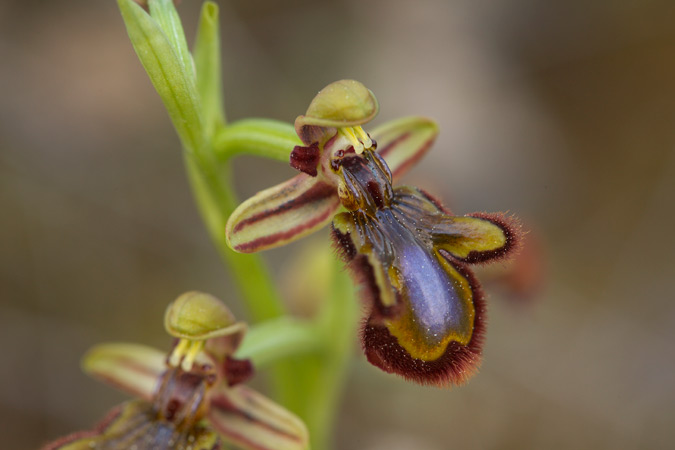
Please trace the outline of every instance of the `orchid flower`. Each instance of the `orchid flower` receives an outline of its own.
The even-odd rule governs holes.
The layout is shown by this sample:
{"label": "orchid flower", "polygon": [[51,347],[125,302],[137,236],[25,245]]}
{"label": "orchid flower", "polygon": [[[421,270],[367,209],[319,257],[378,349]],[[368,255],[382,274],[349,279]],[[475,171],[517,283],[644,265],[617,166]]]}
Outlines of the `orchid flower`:
{"label": "orchid flower", "polygon": [[418,383],[444,386],[463,382],[476,371],[480,361],[485,322],[484,296],[468,265],[504,258],[514,251],[519,241],[519,223],[503,214],[479,213],[456,217],[422,189],[407,186],[393,187],[393,180],[407,170],[429,149],[439,131],[433,122],[423,118],[406,118],[387,124],[368,133],[361,128],[378,113],[378,104],[372,92],[355,80],[342,80],[329,85],[317,94],[305,114],[295,120],[295,130],[305,146],[296,146],[290,154],[290,165],[302,172],[287,182],[263,191],[242,203],[231,215],[226,230],[229,246],[239,252],[254,252],[290,243],[332,222],[332,240],[354,278],[363,287],[361,294],[367,306],[367,315],[361,331],[362,344],[368,360],[377,367]]}
{"label": "orchid flower", "polygon": [[249,360],[237,360],[232,357],[246,332],[246,324],[236,321],[227,307],[215,297],[199,292],[188,292],[168,306],[165,318],[165,329],[178,340],[170,355],[143,345],[118,343],[97,346],[84,358],[83,367],[89,374],[139,398],[117,406],[92,430],[74,433],[47,445],[43,450],[118,449],[125,448],[141,450],[147,449],[210,450],[234,447],[252,450],[299,450],[308,448],[307,430],[300,419],[265,397],[240,383],[254,374]]}

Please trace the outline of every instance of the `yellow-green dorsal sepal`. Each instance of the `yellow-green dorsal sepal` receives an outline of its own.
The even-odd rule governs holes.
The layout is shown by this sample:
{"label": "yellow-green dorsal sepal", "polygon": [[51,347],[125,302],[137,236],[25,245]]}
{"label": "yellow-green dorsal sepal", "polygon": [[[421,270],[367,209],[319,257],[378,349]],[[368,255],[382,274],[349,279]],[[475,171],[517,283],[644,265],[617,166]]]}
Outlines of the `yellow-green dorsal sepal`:
{"label": "yellow-green dorsal sepal", "polygon": [[361,83],[354,80],[341,80],[332,83],[321,90],[315,97],[310,104],[305,115],[299,116],[295,122],[295,127],[299,137],[308,145],[317,138],[321,130],[312,130],[311,127],[342,129],[341,128],[357,127],[370,121],[378,114],[379,106],[374,94]]}
{"label": "yellow-green dorsal sepal", "polygon": [[183,294],[169,305],[165,314],[165,329],[171,335],[178,338],[192,340],[203,340],[242,332],[246,324],[237,321],[227,306],[218,299],[206,293],[192,291]]}

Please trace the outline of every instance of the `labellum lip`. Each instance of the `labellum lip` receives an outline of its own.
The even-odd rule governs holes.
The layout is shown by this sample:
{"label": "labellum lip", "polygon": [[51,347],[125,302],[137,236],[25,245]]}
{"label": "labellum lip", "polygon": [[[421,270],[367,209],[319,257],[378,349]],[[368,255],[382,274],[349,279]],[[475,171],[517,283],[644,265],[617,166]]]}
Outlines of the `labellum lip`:
{"label": "labellum lip", "polygon": [[403,310],[397,317],[388,319],[385,322],[390,332],[399,338],[399,342],[412,355],[425,360],[437,359],[449,341],[455,341],[465,344],[471,339],[474,312],[471,299],[472,295],[468,282],[442,257],[430,254],[417,245],[409,245],[402,248],[394,264],[398,272],[398,300],[404,304]]}
{"label": "labellum lip", "polygon": [[[463,382],[477,369],[480,359],[485,308],[479,284],[463,261],[474,262],[503,255],[512,249],[518,229],[500,215],[452,216],[439,202],[420,190],[409,187],[391,188],[390,177],[382,167],[383,161],[366,152],[365,156],[344,158],[341,165],[341,174],[351,197],[360,199],[358,208],[337,215],[333,222],[333,239],[356,279],[365,287],[362,291],[372,310],[362,332],[364,349],[370,362],[387,372],[394,373],[419,383],[443,386]],[[391,192],[390,201],[382,202],[382,192]]]}
{"label": "labellum lip", "polygon": [[[464,286],[459,290],[467,296],[465,309],[441,308],[440,311],[432,309],[421,311],[419,306],[415,309],[413,305],[421,300],[410,297],[402,300],[403,304],[394,317],[382,320],[375,309],[365,323],[361,334],[364,351],[369,362],[386,372],[398,374],[406,379],[420,384],[442,386],[464,383],[477,369],[480,363],[485,320],[485,309],[482,292],[474,276],[466,266],[446,261],[446,268],[448,275],[456,277],[453,282]],[[375,292],[383,287],[375,287],[372,278],[365,288],[371,291],[371,296],[376,298]],[[433,326],[440,327],[438,331],[434,332]],[[443,300],[437,298],[431,305]],[[424,328],[420,322],[428,322]],[[446,330],[444,335],[440,329]]]}
{"label": "labellum lip", "polygon": [[485,329],[486,311],[482,292],[477,282],[470,271],[466,267],[457,266],[459,272],[469,281],[473,294],[473,304],[475,312],[471,339],[465,346],[455,341],[450,342],[443,353],[437,359],[425,361],[414,357],[399,344],[399,340],[390,333],[387,327],[378,324],[370,318],[364,325],[361,336],[364,351],[369,362],[387,373],[394,373],[419,384],[443,387],[450,385],[458,385],[467,381],[479,368]]}
{"label": "labellum lip", "polygon": [[[341,248],[347,258],[352,255],[349,265],[353,275],[364,285],[363,294],[371,304],[371,312],[362,332],[364,350],[369,361],[386,372],[395,373],[418,383],[441,385],[463,382],[466,375],[474,371],[480,359],[483,314],[482,297],[474,277],[465,266],[449,261],[439,253],[431,253],[421,245],[404,228],[389,229],[398,221],[378,223],[379,228],[389,240],[393,236],[400,236],[400,241],[395,239],[388,242],[388,248],[395,253],[391,255],[365,257],[361,243],[353,240],[368,233],[359,228],[358,221],[352,221],[353,233],[334,228],[333,234],[335,245]],[[388,277],[384,280],[376,276],[385,260],[391,261],[384,267],[395,267],[394,271],[385,269]],[[384,303],[385,295],[391,291],[396,303],[388,308]],[[373,255],[377,255],[383,247],[369,243]],[[343,213],[339,217],[345,221],[351,213]]]}

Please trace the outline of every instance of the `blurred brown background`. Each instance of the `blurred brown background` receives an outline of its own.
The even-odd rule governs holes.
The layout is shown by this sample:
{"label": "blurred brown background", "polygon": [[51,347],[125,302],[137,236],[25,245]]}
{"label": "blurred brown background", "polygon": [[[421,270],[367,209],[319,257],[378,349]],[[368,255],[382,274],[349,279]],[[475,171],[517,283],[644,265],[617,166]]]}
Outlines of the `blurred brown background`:
{"label": "blurred brown background", "polygon": [[[376,93],[382,108],[377,122],[417,113],[437,119],[442,131],[434,150],[406,179],[443,197],[458,212],[509,210],[518,214],[542,242],[547,261],[547,284],[532,305],[514,305],[493,288],[483,370],[468,385],[448,391],[413,386],[371,368],[360,354],[354,364],[338,427],[338,448],[376,450],[635,448],[672,448],[675,437],[675,297],[674,230],[675,158],[675,2],[654,0],[538,2],[533,0],[459,1],[318,0],[234,0],[221,2],[226,102],[230,119],[257,116],[293,121],[322,86],[341,77],[361,80]],[[165,347],[169,344],[161,324],[166,303],[189,288],[212,292],[241,310],[193,205],[182,166],[178,140],[161,105],[131,47],[114,1],[4,1],[0,3],[0,424],[3,449],[30,449],[58,435],[90,426],[123,396],[80,373],[78,359],[92,344],[112,340],[135,341]],[[293,172],[279,163],[243,160],[238,163],[244,196]],[[193,37],[200,1],[184,0],[179,8],[189,36]],[[288,253],[274,250],[267,255],[276,268]]]}

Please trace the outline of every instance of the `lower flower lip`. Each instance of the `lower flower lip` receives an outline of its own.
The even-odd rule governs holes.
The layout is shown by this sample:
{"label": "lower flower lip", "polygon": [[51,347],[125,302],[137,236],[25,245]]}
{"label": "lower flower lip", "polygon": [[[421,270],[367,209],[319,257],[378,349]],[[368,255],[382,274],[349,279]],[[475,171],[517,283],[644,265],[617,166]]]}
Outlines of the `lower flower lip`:
{"label": "lower flower lip", "polygon": [[[383,175],[383,169],[368,154],[364,157],[352,156],[342,160],[341,172],[353,198],[369,206],[340,214],[333,221],[333,236],[335,245],[340,247],[355,279],[364,285],[364,298],[370,302],[370,314],[363,331],[363,346],[369,361],[387,372],[395,373],[422,384],[445,385],[464,382],[468,374],[475,372],[480,360],[484,309],[480,287],[464,261],[492,259],[510,252],[517,230],[499,215],[453,216],[436,200],[419,189],[408,187],[394,188],[390,204],[377,203],[374,198],[387,188],[390,178]],[[383,188],[375,190],[369,188],[372,181]]]}

